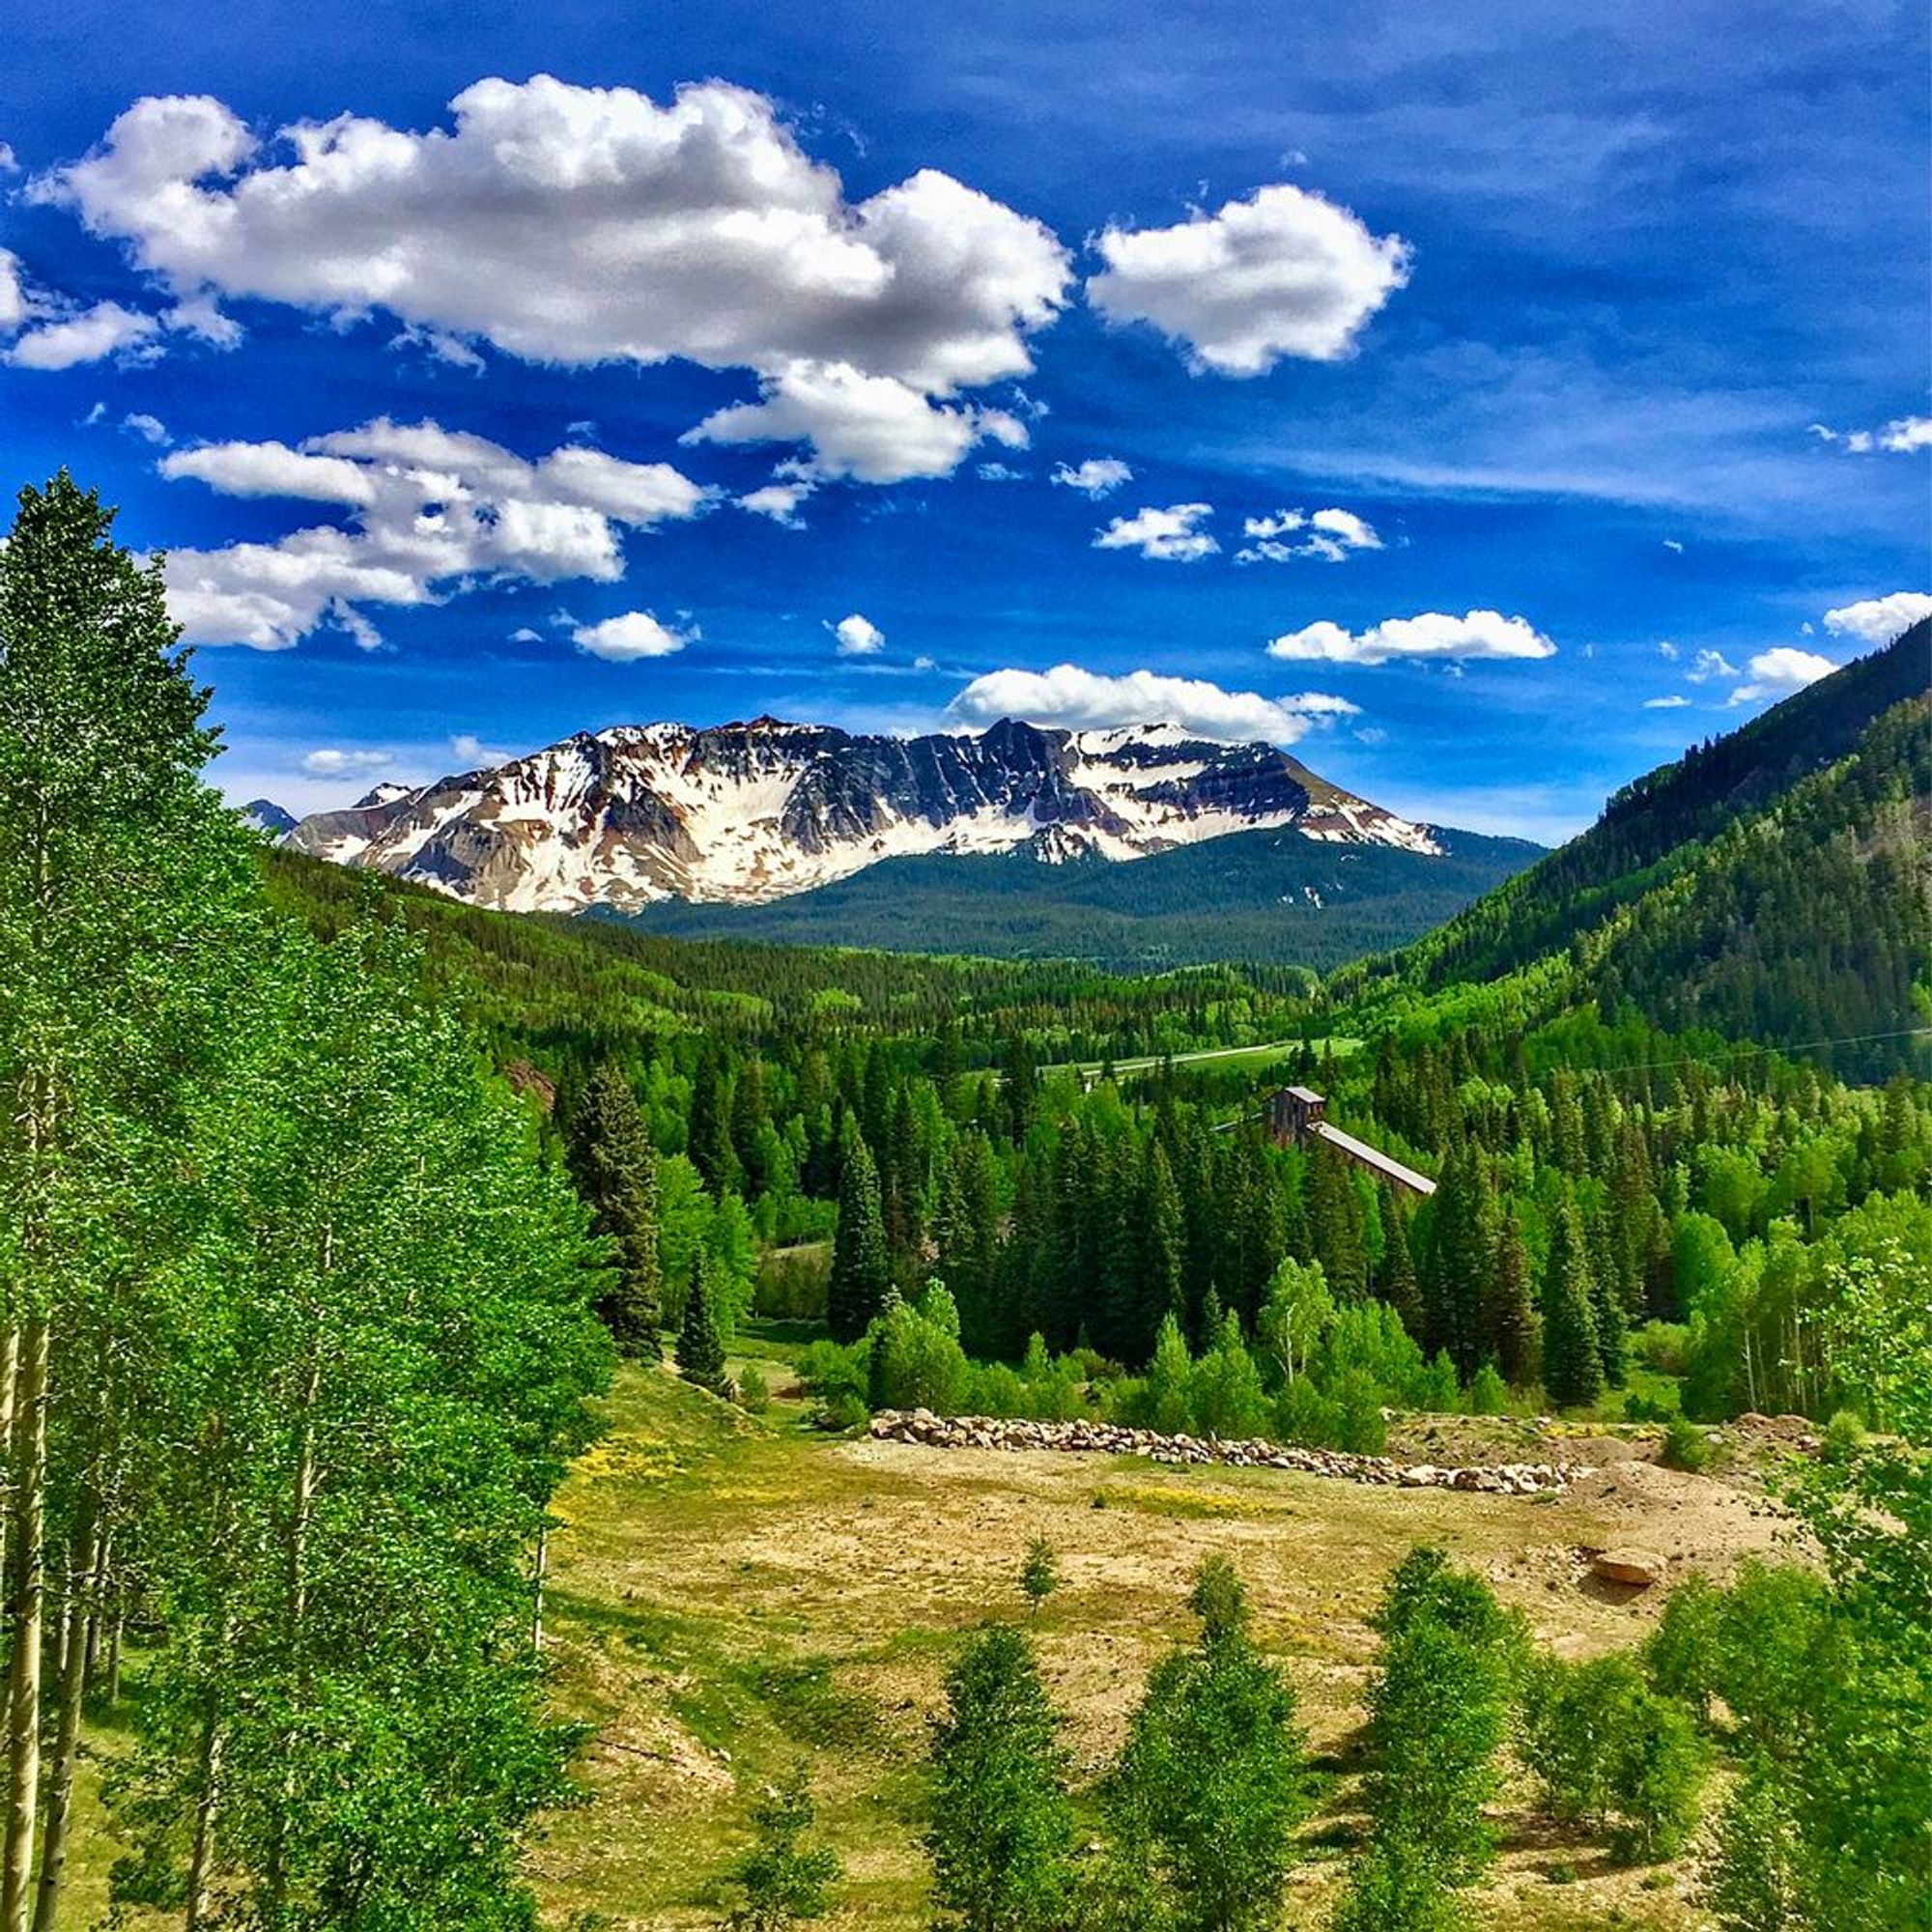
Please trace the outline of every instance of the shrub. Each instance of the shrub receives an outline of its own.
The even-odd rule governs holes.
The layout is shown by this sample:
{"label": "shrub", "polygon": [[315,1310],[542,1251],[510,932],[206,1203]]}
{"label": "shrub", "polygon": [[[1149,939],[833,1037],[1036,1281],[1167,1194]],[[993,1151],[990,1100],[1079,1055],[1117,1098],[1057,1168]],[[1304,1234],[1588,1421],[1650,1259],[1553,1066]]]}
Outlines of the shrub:
{"label": "shrub", "polygon": [[1841,1408],[1833,1413],[1825,1431],[1821,1452],[1827,1462],[1841,1465],[1854,1460],[1865,1442],[1866,1433],[1862,1420],[1855,1410]]}
{"label": "shrub", "polygon": [[1021,1573],[1021,1587],[1035,1611],[1058,1586],[1058,1573],[1055,1551],[1042,1535],[1034,1539],[1029,1548]]}
{"label": "shrub", "polygon": [[1704,1468],[1710,1461],[1710,1447],[1700,1428],[1679,1413],[1670,1418],[1659,1457],[1665,1466],[1694,1473]]}
{"label": "shrub", "polygon": [[741,1932],[783,1932],[801,1920],[823,1918],[830,1908],[832,1889],[843,1873],[839,1859],[827,1847],[808,1848],[801,1842],[814,1824],[815,1811],[802,1765],[781,1785],[761,1798],[753,1810],[754,1848],[733,1866],[729,1877],[743,1892],[743,1902],[731,1914],[727,1924]]}
{"label": "shrub", "polygon": [[1031,1641],[1020,1632],[995,1625],[977,1634],[946,1681],[947,1709],[933,1726],[933,1786],[927,1844],[934,1869],[933,1893],[945,1926],[1042,1932],[1063,1923],[1074,1825],[1057,1717],[1042,1686]]}
{"label": "shrub", "polygon": [[755,1364],[747,1364],[738,1381],[738,1395],[741,1406],[750,1413],[762,1415],[770,1406],[770,1391],[764,1377]]}
{"label": "shrub", "polygon": [[1551,1818],[1606,1832],[1613,1855],[1624,1861],[1668,1857],[1686,1842],[1696,1823],[1707,1756],[1688,1712],[1652,1690],[1634,1662],[1624,1656],[1609,1656],[1575,1665],[1541,1658],[1530,1671],[1522,1709],[1522,1756],[1542,1784],[1542,1804]]}
{"label": "shrub", "polygon": [[1634,1356],[1643,1366],[1659,1374],[1676,1377],[1684,1373],[1690,1332],[1687,1324],[1653,1320],[1639,1327],[1631,1338]]}
{"label": "shrub", "polygon": [[837,1434],[865,1427],[869,1422],[870,1412],[863,1398],[853,1393],[843,1391],[822,1402],[813,1418],[818,1427]]}
{"label": "shrub", "polygon": [[1293,1856],[1292,1830],[1306,1810],[1301,1745],[1291,1686],[1252,1641],[1240,1584],[1224,1558],[1204,1563],[1188,1602],[1204,1625],[1197,1646],[1173,1652],[1153,1667],[1106,1794],[1123,1864],[1148,1872],[1165,1899],[1160,1918],[1182,1932],[1243,1932],[1276,1923],[1286,1873]]}
{"label": "shrub", "polygon": [[1338,1378],[1331,1395],[1339,1412],[1339,1446],[1349,1452],[1365,1455],[1380,1455],[1386,1447],[1386,1432],[1381,1410],[1381,1392],[1373,1379],[1360,1370],[1350,1370]]}
{"label": "shrub", "polygon": [[1724,1596],[1701,1577],[1692,1575],[1670,1593],[1658,1625],[1642,1648],[1643,1661],[1654,1689],[1689,1709],[1700,1722],[1709,1722],[1712,1699],[1720,1680]]}
{"label": "shrub", "polygon": [[824,1319],[831,1258],[829,1244],[769,1251],[759,1267],[754,1286],[753,1308],[758,1315],[775,1319],[815,1321]]}
{"label": "shrub", "polygon": [[1469,1414],[1481,1416],[1501,1415],[1507,1411],[1508,1388],[1494,1365],[1486,1361],[1471,1381],[1467,1392],[1466,1405]]}

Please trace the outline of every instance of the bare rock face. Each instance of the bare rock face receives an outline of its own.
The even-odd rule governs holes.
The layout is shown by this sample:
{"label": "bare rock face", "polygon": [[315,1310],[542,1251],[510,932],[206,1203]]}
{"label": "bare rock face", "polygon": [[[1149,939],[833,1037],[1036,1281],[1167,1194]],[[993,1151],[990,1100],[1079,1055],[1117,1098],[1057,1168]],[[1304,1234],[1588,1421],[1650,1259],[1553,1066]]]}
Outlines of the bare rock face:
{"label": "bare rock face", "polygon": [[1143,1456],[1162,1464],[1208,1464],[1290,1470],[1376,1485],[1441,1488],[1501,1495],[1530,1495],[1560,1492],[1575,1480],[1596,1473],[1591,1467],[1563,1463],[1516,1463],[1480,1467],[1440,1467],[1431,1464],[1403,1465],[1389,1458],[1280,1444],[1266,1439],[1228,1440],[1164,1434],[1094,1420],[1045,1422],[1012,1418],[941,1417],[923,1408],[907,1411],[882,1410],[871,1419],[872,1437],[941,1449],[1024,1450]]}
{"label": "bare rock face", "polygon": [[1601,1579],[1630,1586],[1646,1587],[1662,1581],[1667,1570],[1666,1559],[1655,1551],[1634,1546],[1624,1546],[1598,1552],[1591,1560],[1591,1574]]}
{"label": "bare rock face", "polygon": [[896,856],[1029,851],[1043,864],[1091,857],[1126,861],[1238,832],[1283,828],[1324,842],[1380,844],[1433,856],[1442,851],[1433,834],[1329,783],[1275,746],[1215,744],[1165,724],[1071,732],[1005,720],[984,731],[902,739],[762,719],[706,729],[667,723],[584,733],[499,766],[452,776],[414,789],[384,785],[348,810],[312,815],[285,835],[297,851],[410,879],[468,901],[505,910],[576,911],[594,904],[625,911],[665,899],[751,904],[810,890]]}

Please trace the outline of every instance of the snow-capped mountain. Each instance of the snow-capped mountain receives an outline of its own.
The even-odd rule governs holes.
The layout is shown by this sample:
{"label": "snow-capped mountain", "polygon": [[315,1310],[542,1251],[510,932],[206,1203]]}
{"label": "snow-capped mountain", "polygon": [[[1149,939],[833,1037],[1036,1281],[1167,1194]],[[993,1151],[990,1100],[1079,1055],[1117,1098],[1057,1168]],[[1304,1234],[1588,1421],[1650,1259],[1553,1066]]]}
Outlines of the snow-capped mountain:
{"label": "snow-capped mountain", "polygon": [[278,839],[294,830],[298,823],[297,818],[276,802],[264,798],[257,798],[246,803],[241,810],[244,822],[255,830]]}
{"label": "snow-capped mountain", "polygon": [[1240,831],[1289,827],[1313,840],[1387,845],[1429,856],[1441,850],[1430,832],[1332,785],[1273,746],[1210,744],[1166,724],[1072,732],[1005,720],[981,733],[895,738],[762,719],[703,729],[667,723],[583,733],[497,767],[452,776],[416,789],[384,784],[350,809],[308,816],[286,838],[291,848],[346,865],[379,869],[498,910],[561,911],[602,905],[624,911],[666,899],[752,904],[809,891],[891,858],[932,853],[1002,853],[1024,847],[1046,863],[1090,855],[1123,862]]}

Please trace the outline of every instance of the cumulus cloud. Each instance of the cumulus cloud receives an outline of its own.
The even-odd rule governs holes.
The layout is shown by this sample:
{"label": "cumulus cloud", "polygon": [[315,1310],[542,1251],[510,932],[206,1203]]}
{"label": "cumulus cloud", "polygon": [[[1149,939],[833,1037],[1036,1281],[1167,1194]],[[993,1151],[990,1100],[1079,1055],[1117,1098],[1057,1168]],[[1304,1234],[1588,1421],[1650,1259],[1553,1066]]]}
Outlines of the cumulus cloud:
{"label": "cumulus cloud", "polygon": [[474,732],[456,732],[449,736],[448,743],[451,753],[471,769],[495,766],[504,762],[508,754],[488,745]]}
{"label": "cumulus cloud", "polygon": [[[861,202],[848,202],[837,170],[809,156],[768,98],[717,80],[684,86],[663,105],[633,89],[578,87],[542,74],[526,82],[482,78],[451,100],[452,126],[416,131],[354,114],[290,126],[265,144],[222,101],[207,97],[143,98],[119,117],[91,155],[43,180],[38,192],[74,207],[91,232],[126,242],[136,265],[185,299],[224,294],[274,300],[351,320],[379,308],[453,345],[485,341],[525,359],[574,365],[687,359],[714,369],[749,368],[762,380],[759,401],[711,418],[704,432],[730,440],[805,439],[835,472],[873,478],[924,473],[990,430],[975,412],[936,410],[933,401],[1029,372],[1028,335],[1060,313],[1071,275],[1066,252],[1048,228],[941,172],[926,168]],[[914,442],[900,457],[880,456],[885,415]]]}
{"label": "cumulus cloud", "polygon": [[172,451],[157,466],[166,478],[197,480],[226,495],[289,498],[330,505],[348,522],[301,528],[274,542],[170,552],[164,566],[171,609],[191,642],[284,649],[325,621],[339,624],[367,646],[379,640],[359,607],[428,605],[473,578],[550,583],[574,577],[611,582],[623,576],[622,533],[696,515],[710,494],[668,465],[632,463],[573,443],[532,463],[481,437],[444,429],[431,420],[409,425],[379,418],[356,429],[318,436],[293,447],[279,441],[217,443]]}
{"label": "cumulus cloud", "polygon": [[1052,483],[1076,490],[1098,501],[1131,480],[1134,472],[1125,462],[1119,459],[1102,457],[1086,459],[1076,466],[1059,463],[1049,476]]}
{"label": "cumulus cloud", "polygon": [[838,655],[842,656],[861,656],[876,654],[884,648],[885,639],[884,633],[863,615],[855,612],[829,626],[836,639]]}
{"label": "cumulus cloud", "polygon": [[581,651],[607,661],[621,663],[674,655],[698,637],[696,629],[679,629],[664,624],[649,611],[630,611],[574,630],[571,637]]}
{"label": "cumulus cloud", "polygon": [[1171,723],[1214,741],[1294,743],[1321,720],[1357,714],[1358,707],[1339,696],[1316,693],[1274,698],[1251,692],[1230,692],[1210,682],[1165,675],[1143,669],[1120,675],[1101,674],[1065,663],[1041,673],[1009,668],[976,676],[952,701],[950,713],[964,724],[982,726],[1012,716],[1041,724],[1076,728],[1102,728],[1140,723]]}
{"label": "cumulus cloud", "polygon": [[1149,559],[1192,562],[1216,553],[1220,548],[1216,538],[1200,526],[1212,515],[1212,506],[1202,501],[1160,508],[1147,507],[1129,517],[1116,517],[1094,538],[1094,547],[1105,550],[1133,549]]}
{"label": "cumulus cloud", "polygon": [[1810,433],[1825,442],[1840,445],[1850,454],[1905,453],[1932,446],[1932,417],[1911,415],[1895,419],[1876,429],[1842,432],[1821,423],[1810,424]]}
{"label": "cumulus cloud", "polygon": [[1932,595],[1898,590],[1882,597],[1860,601],[1826,612],[1824,620],[1827,631],[1834,635],[1853,637],[1872,645],[1888,643],[1919,619],[1932,614]]}
{"label": "cumulus cloud", "polygon": [[1236,553],[1236,563],[1283,562],[1305,556],[1339,563],[1354,553],[1382,549],[1381,538],[1369,524],[1351,512],[1330,507],[1309,513],[1295,507],[1244,521],[1243,533],[1250,541]]}
{"label": "cumulus cloud", "polygon": [[359,751],[326,748],[309,752],[299,760],[302,771],[312,776],[327,777],[365,774],[384,769],[394,761],[390,753],[380,751]]}
{"label": "cumulus cloud", "polygon": [[172,442],[172,438],[165,425],[156,417],[150,413],[136,412],[124,414],[120,427],[125,434],[137,438],[155,446],[164,446]]}
{"label": "cumulus cloud", "polygon": [[1025,447],[1029,436],[1023,425],[1008,412],[967,405],[942,406],[902,379],[867,375],[849,363],[799,362],[761,383],[760,400],[720,408],[680,439],[683,442],[753,443],[808,442],[814,448],[813,473],[881,484],[951,474],[971,448],[989,438],[1009,447]]}
{"label": "cumulus cloud", "polygon": [[1554,656],[1557,646],[1520,616],[1506,617],[1494,611],[1476,610],[1460,616],[1430,611],[1410,618],[1388,619],[1355,634],[1331,621],[1319,621],[1271,640],[1267,653],[1277,659],[1378,666],[1398,659],[1448,659],[1536,660]]}
{"label": "cumulus cloud", "polygon": [[19,334],[7,352],[6,359],[14,366],[43,371],[59,371],[119,355],[140,353],[162,329],[158,317],[134,311],[111,300],[99,302],[76,314],[39,323]]}
{"label": "cumulus cloud", "polygon": [[1351,212],[1293,185],[1274,185],[1173,227],[1133,231],[1110,226],[1095,243],[1107,267],[1085,284],[1089,301],[1115,324],[1149,323],[1181,347],[1191,369],[1236,377],[1264,375],[1285,356],[1330,362],[1348,354],[1366,321],[1408,279],[1409,246],[1398,236],[1376,237]]}
{"label": "cumulus cloud", "polygon": [[10,250],[0,247],[0,334],[11,334],[23,325],[29,315],[29,300],[18,257]]}
{"label": "cumulus cloud", "polygon": [[815,478],[808,474],[781,474],[771,482],[735,498],[738,507],[753,514],[764,516],[787,528],[804,528],[802,506],[818,486]]}
{"label": "cumulus cloud", "polygon": [[1728,701],[1734,705],[1787,696],[1832,673],[1837,667],[1824,656],[1788,646],[1779,646],[1752,656],[1747,663],[1748,681],[1733,689]]}

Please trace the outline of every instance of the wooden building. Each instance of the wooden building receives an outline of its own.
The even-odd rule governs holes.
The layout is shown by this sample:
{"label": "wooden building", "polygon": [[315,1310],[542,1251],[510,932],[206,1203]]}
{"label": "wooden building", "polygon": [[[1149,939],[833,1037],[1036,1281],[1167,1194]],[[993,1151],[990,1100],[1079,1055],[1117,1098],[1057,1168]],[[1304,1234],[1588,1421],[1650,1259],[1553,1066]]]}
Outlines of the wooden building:
{"label": "wooden building", "polygon": [[1278,1146],[1293,1145],[1305,1150],[1319,1141],[1387,1184],[1422,1199],[1434,1194],[1437,1183],[1325,1121],[1325,1097],[1303,1086],[1291,1086],[1275,1091],[1264,1103],[1264,1116],[1271,1137]]}

